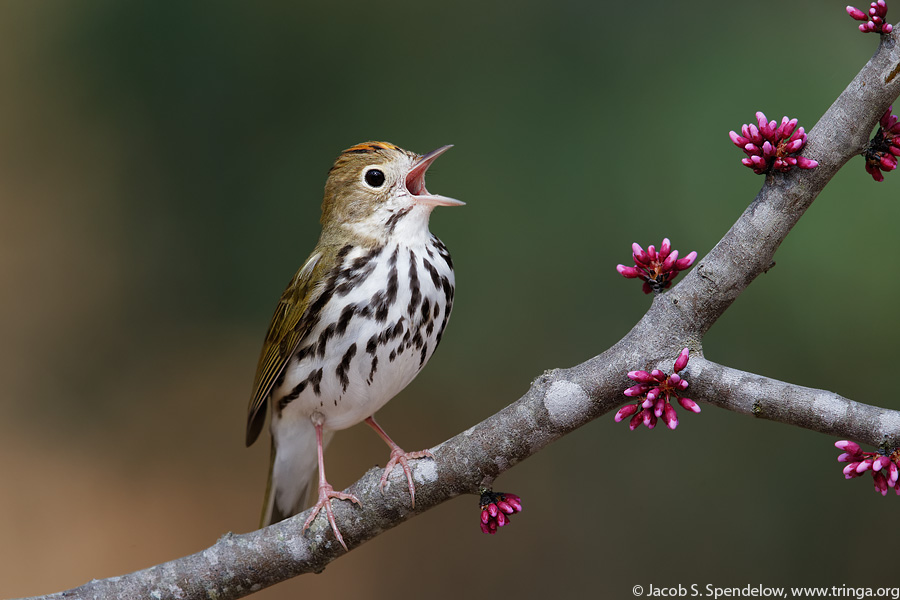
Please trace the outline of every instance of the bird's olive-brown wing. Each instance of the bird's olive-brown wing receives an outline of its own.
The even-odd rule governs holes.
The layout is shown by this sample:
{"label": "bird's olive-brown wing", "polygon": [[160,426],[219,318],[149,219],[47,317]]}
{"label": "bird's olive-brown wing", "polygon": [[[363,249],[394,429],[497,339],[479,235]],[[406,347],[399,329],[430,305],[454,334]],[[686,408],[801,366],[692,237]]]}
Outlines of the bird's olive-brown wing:
{"label": "bird's olive-brown wing", "polygon": [[246,434],[246,445],[250,446],[258,437],[265,422],[266,402],[275,381],[284,369],[289,359],[307,333],[312,320],[304,317],[314,299],[320,292],[314,284],[322,279],[318,275],[324,270],[320,264],[322,253],[314,253],[298,271],[283,293],[272,319],[261,353],[254,381],[253,391],[249,405]]}

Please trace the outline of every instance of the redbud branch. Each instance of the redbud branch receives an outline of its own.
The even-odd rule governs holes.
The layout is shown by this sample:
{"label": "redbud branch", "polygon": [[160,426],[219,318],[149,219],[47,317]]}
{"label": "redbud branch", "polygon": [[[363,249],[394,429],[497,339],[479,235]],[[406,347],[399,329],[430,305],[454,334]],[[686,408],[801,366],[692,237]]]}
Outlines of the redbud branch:
{"label": "redbud branch", "polygon": [[[606,353],[574,368],[549,372],[538,378],[523,397],[487,419],[430,450],[435,458],[410,461],[416,483],[416,507],[412,510],[405,478],[400,471],[391,477],[383,495],[380,489],[382,469],[374,467],[346,491],[361,499],[361,506],[339,501],[332,504],[346,544],[352,549],[409,519],[460,494],[478,494],[483,480],[495,478],[521,461],[620,403],[623,359]],[[122,576],[92,581],[70,591],[33,598],[42,600],[126,598],[193,599],[215,597],[221,600],[237,599],[300,574],[318,572],[345,553],[324,519],[317,519],[306,533],[300,532],[309,510],[287,520],[247,534],[227,534],[205,551]]]}
{"label": "redbud branch", "polygon": [[851,439],[887,450],[900,447],[900,412],[861,403],[843,397],[833,392],[796,385],[726,367],[699,357],[691,357],[687,370],[691,383],[691,393],[710,404],[732,411],[796,426],[827,434]]}
{"label": "redbud branch", "polygon": [[668,295],[668,300],[679,304],[677,311],[690,321],[686,326],[691,334],[702,336],[754,279],[772,266],[775,252],[787,235],[838,170],[865,147],[876,124],[887,108],[900,94],[900,47],[897,31],[889,35],[884,35],[875,54],[809,132],[804,155],[818,162],[818,167],[808,170],[795,169],[789,172],[769,175],[756,198],[725,236]]}
{"label": "redbud branch", "polygon": [[[682,347],[690,346],[692,358],[684,372],[694,397],[723,408],[876,445],[900,445],[900,413],[854,402],[829,392],[797,386],[717,365],[699,357],[703,335],[754,279],[773,265],[773,256],[780,244],[838,169],[865,146],[877,120],[900,94],[900,50],[896,26],[890,35],[883,35],[876,53],[810,132],[804,155],[819,162],[816,168],[769,175],[755,200],[723,238],[675,288],[658,296],[643,319],[619,342],[604,353],[570,369],[551,371],[538,378],[522,398],[480,423],[431,450],[435,458],[412,461],[416,487],[416,508],[411,509],[401,472],[394,477],[383,496],[379,488],[381,469],[372,469],[347,490],[361,499],[362,507],[338,501],[333,509],[349,548],[353,548],[424,511],[462,493],[479,493],[479,487],[559,438],[623,403],[622,390],[631,384],[625,373],[638,368],[669,368]],[[318,572],[344,552],[320,518],[305,535],[300,530],[308,514],[304,513],[258,531],[240,535],[228,534],[205,551],[120,577],[93,581],[67,592],[39,597],[47,599],[132,597],[187,600],[214,596],[223,600],[241,597],[303,573]]]}

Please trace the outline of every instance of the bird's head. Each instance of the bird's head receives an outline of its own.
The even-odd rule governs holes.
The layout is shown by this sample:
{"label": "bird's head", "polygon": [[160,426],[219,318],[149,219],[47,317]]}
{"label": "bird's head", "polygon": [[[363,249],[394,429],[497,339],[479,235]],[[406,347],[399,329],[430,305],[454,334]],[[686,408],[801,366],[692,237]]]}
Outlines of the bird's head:
{"label": "bird's head", "polygon": [[453,206],[464,205],[462,201],[429,193],[425,186],[425,173],[434,160],[452,146],[447,145],[421,156],[386,142],[365,142],[343,151],[332,167],[326,184],[322,209],[322,227],[338,226],[354,228],[359,233],[380,237],[391,234],[387,230],[400,219],[396,216],[417,212],[427,226],[427,216],[435,206]]}

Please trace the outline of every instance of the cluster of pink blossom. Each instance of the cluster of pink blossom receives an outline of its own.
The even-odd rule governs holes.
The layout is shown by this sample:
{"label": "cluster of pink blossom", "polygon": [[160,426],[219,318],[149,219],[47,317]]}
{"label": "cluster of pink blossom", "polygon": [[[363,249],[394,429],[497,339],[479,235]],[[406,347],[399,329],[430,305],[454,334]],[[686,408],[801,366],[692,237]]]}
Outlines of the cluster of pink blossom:
{"label": "cluster of pink blossom", "polygon": [[868,145],[865,152],[866,170],[876,181],[884,181],[882,171],[890,171],[895,169],[900,155],[900,123],[897,116],[893,115],[891,105],[881,118],[875,135]]}
{"label": "cluster of pink blossom", "polygon": [[853,6],[847,6],[846,11],[853,19],[865,22],[859,25],[859,30],[864,33],[868,33],[873,32],[887,34],[891,33],[892,29],[892,25],[884,21],[887,13],[887,8],[885,0],[877,0],[877,2],[871,2],[869,12],[867,13]]}
{"label": "cluster of pink blossom", "polygon": [[673,396],[684,409],[697,413],[701,412],[699,405],[689,398],[681,397],[680,393],[688,387],[688,382],[677,374],[688,365],[689,349],[684,347],[674,364],[674,372],[671,376],[657,369],[650,372],[642,371],[630,371],[627,376],[638,383],[624,391],[625,396],[638,398],[638,403],[625,405],[615,414],[615,422],[619,422],[631,416],[629,426],[632,431],[642,424],[652,430],[660,417],[667,427],[674,430],[678,424],[677,414],[671,403]]}
{"label": "cluster of pink blossom", "polygon": [[900,449],[889,456],[871,452],[863,452],[858,444],[848,440],[842,440],[835,443],[835,447],[845,452],[836,460],[848,463],[843,470],[846,479],[852,479],[860,476],[869,470],[872,475],[876,492],[886,496],[888,489],[893,489],[900,496]]}
{"label": "cluster of pink blossom", "polygon": [[643,288],[644,293],[661,292],[671,286],[673,281],[679,272],[690,267],[697,258],[697,253],[693,251],[683,258],[679,258],[678,250],[672,250],[670,240],[665,237],[658,251],[653,245],[648,246],[646,251],[637,243],[632,244],[634,267],[630,267],[620,264],[616,268],[619,273],[627,278],[639,278],[644,281]]}
{"label": "cluster of pink blossom", "polygon": [[816,161],[798,155],[808,140],[803,127],[797,127],[798,120],[783,117],[780,125],[775,121],[767,121],[766,116],[760,111],[756,113],[757,125],[743,124],[740,135],[733,131],[729,132],[729,136],[733,143],[744,151],[747,156],[741,162],[758,174],[769,173],[773,171],[787,172],[795,166],[804,169],[812,169],[819,165]]}
{"label": "cluster of pink blossom", "polygon": [[511,515],[522,511],[521,498],[516,495],[507,493],[497,493],[487,490],[482,492],[480,501],[481,509],[481,529],[483,533],[489,534],[493,534],[497,533],[498,528],[504,526],[510,522],[509,519]]}

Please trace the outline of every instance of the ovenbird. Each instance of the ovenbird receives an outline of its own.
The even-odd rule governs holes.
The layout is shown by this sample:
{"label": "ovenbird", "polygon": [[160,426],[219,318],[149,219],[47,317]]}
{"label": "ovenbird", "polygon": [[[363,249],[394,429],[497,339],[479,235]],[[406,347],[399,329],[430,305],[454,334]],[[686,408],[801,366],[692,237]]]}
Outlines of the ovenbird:
{"label": "ovenbird", "polygon": [[301,512],[318,468],[318,501],[304,525],[304,532],[323,508],[337,540],[346,548],[333,514],[332,498],[360,503],[354,495],[336,492],[325,478],[323,450],[333,432],[366,421],[392,449],[381,480],[382,490],[393,467],[399,464],[406,476],[413,507],[416,494],[408,459],[431,457],[428,451],[405,453],[374,420],[373,414],[410,383],[432,355],[440,341],[450,315],[454,293],[454,273],[450,255],[443,243],[427,229],[433,207],[463,205],[461,201],[427,192],[423,178],[431,163],[451,146],[445,146],[421,156],[385,142],[366,142],[344,150],[331,168],[325,187],[321,219],[322,231],[316,247],[285,289],[271,322],[258,363],[247,419],[246,444],[251,445],[258,438],[265,421],[267,407],[271,408],[272,453],[261,525],[274,523]]}

